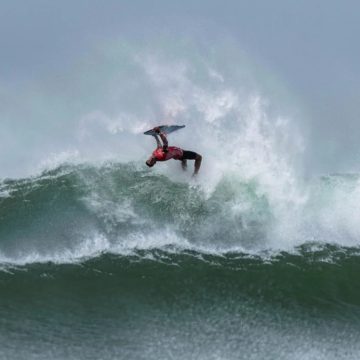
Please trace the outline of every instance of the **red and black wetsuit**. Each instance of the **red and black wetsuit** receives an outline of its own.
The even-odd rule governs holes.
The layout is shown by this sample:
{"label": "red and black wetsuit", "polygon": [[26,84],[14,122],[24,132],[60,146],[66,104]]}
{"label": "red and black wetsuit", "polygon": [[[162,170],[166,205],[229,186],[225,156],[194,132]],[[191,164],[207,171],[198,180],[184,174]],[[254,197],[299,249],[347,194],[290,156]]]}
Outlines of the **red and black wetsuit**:
{"label": "red and black wetsuit", "polygon": [[170,159],[181,160],[193,160],[195,159],[197,155],[195,152],[184,150],[178,147],[170,146],[168,146],[168,142],[165,134],[164,134],[160,132],[160,136],[163,143],[163,145],[162,145],[157,137],[155,137],[157,142],[157,149],[154,150],[152,156],[158,161],[166,161]]}
{"label": "red and black wetsuit", "polygon": [[172,146],[166,148],[166,150],[163,149],[163,147],[157,148],[154,152],[153,150],[153,155],[156,159],[158,161],[166,161],[170,159],[181,160],[183,159],[183,150],[180,148]]}

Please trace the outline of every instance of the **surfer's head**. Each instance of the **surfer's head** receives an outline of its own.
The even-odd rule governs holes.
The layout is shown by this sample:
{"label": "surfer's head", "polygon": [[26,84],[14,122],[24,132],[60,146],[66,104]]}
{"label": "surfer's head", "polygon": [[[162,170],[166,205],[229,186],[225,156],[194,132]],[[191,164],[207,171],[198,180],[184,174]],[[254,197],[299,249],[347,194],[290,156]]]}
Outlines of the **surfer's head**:
{"label": "surfer's head", "polygon": [[149,167],[150,167],[154,166],[156,162],[156,158],[153,156],[152,156],[146,161],[146,165]]}

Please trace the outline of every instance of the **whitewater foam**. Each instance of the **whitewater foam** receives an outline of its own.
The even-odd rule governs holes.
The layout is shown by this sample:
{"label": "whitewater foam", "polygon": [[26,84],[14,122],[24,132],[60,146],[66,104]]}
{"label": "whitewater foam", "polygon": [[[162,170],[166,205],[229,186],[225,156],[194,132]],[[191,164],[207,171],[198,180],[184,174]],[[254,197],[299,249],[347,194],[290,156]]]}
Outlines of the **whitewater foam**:
{"label": "whitewater foam", "polygon": [[57,264],[78,264],[91,258],[95,258],[106,252],[110,249],[110,243],[105,237],[98,233],[96,236],[90,237],[83,240],[74,245],[73,247],[59,251],[54,251],[51,249],[47,251],[43,249],[39,251],[34,251],[27,253],[20,253],[12,257],[5,255],[0,252],[0,264],[5,269],[12,266],[22,266],[37,263],[47,263],[49,262]]}

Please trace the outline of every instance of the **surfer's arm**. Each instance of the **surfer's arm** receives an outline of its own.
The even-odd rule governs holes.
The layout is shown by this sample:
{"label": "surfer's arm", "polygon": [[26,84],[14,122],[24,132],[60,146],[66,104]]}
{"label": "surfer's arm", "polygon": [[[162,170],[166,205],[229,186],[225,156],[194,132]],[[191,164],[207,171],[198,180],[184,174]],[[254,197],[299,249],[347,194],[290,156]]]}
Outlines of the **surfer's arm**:
{"label": "surfer's arm", "polygon": [[164,134],[160,132],[160,136],[163,143],[163,147],[164,151],[166,151],[168,147],[168,142],[165,134]]}
{"label": "surfer's arm", "polygon": [[[167,151],[168,146],[168,142],[165,134],[161,132],[159,128],[157,127],[153,129],[155,130],[155,132],[159,135],[163,143],[163,147],[162,145],[164,151]],[[158,142],[158,139],[156,136],[157,140]],[[158,146],[159,148],[159,143]]]}
{"label": "surfer's arm", "polygon": [[161,143],[157,134],[156,134],[154,135],[153,135],[155,139],[157,144],[157,148],[161,148],[162,147]]}

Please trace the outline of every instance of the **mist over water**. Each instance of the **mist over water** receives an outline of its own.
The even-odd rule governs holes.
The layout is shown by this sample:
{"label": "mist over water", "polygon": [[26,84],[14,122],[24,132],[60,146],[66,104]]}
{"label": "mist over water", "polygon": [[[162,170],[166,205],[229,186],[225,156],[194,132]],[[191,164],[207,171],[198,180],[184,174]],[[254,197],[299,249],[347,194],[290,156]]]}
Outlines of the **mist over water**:
{"label": "mist over water", "polygon": [[[175,45],[173,39],[166,38],[151,45],[141,44],[135,46],[130,43],[118,40],[94,50],[87,57],[81,58],[68,69],[63,69],[45,78],[16,89],[16,93],[10,90],[5,93],[6,104],[1,125],[5,155],[2,159],[1,177],[15,177],[31,175],[40,169],[72,159],[97,161],[112,158],[121,161],[138,160],[153,147],[151,141],[140,136],[143,130],[160,122],[181,122],[188,125],[187,133],[175,134],[182,145],[191,147],[195,141],[200,145],[211,140],[218,146],[218,136],[209,136],[213,129],[226,125],[222,131],[241,131],[240,126],[252,116],[267,116],[269,122],[275,124],[286,116],[279,111],[273,115],[269,113],[286,106],[268,99],[272,91],[263,91],[262,87],[270,87],[271,77],[263,76],[265,80],[257,81],[261,76],[244,54],[236,50],[235,43],[215,44],[209,49],[201,49],[196,42],[188,43],[179,38]],[[282,87],[274,84],[272,92],[276,95]],[[294,141],[301,142],[289,131],[285,138],[293,137]],[[214,152],[214,146],[208,146],[203,151]]]}

